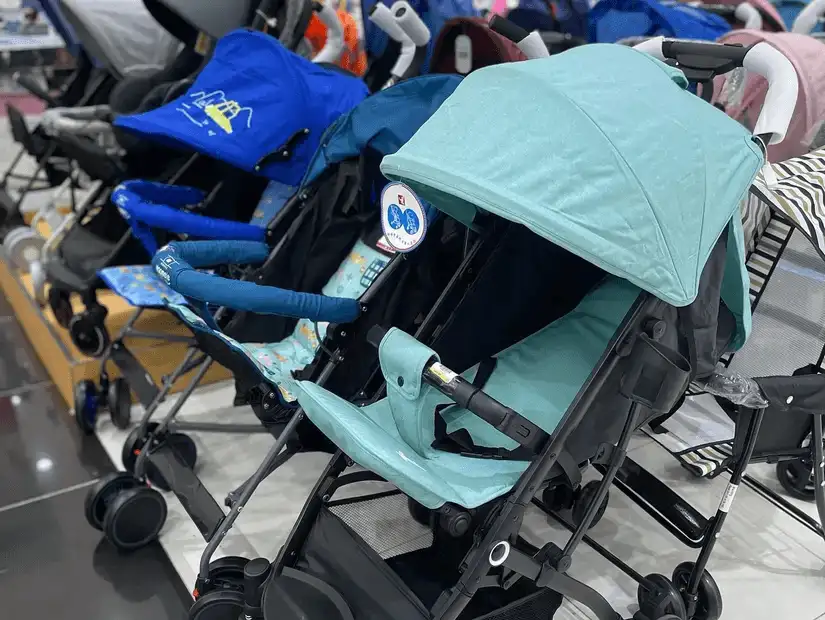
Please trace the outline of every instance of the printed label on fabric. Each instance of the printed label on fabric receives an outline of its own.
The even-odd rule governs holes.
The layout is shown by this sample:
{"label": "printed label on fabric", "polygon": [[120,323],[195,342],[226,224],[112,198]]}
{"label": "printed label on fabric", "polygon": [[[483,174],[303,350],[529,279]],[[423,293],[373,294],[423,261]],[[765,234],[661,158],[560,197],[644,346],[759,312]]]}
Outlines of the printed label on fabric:
{"label": "printed label on fabric", "polygon": [[391,247],[400,252],[409,252],[416,248],[424,238],[427,224],[424,210],[418,198],[410,188],[402,183],[390,183],[384,189],[381,196],[381,216],[384,238]]}
{"label": "printed label on fabric", "polygon": [[209,135],[213,137],[216,133],[213,128],[218,128],[227,134],[232,134],[235,129],[242,128],[250,129],[253,112],[252,107],[244,107],[237,101],[228,99],[224,91],[218,90],[210,92],[200,91],[189,95],[189,101],[182,103],[175,109],[184,115],[189,121],[198,126],[207,128]]}
{"label": "printed label on fabric", "polygon": [[203,32],[199,32],[195,43],[194,50],[198,55],[204,56],[208,53],[211,45],[212,40],[210,36]]}

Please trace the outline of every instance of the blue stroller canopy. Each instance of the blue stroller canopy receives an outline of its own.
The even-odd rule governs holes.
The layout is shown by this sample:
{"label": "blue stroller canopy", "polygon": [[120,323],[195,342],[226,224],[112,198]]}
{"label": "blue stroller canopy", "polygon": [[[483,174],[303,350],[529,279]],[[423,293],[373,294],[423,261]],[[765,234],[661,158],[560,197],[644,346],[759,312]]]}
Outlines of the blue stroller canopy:
{"label": "blue stroller canopy", "polygon": [[[787,28],[791,29],[797,17],[810,2],[810,0],[778,0],[773,2],[783,21]],[[823,26],[821,22],[813,28],[812,32],[823,32]]]}
{"label": "blue stroller canopy", "polygon": [[614,43],[624,38],[642,36],[659,36],[703,40],[715,40],[732,29],[730,25],[721,17],[694,7],[678,4],[666,5],[654,0],[601,0],[589,12],[589,42]]}
{"label": "blue stroller canopy", "polygon": [[[480,11],[475,8],[472,0],[410,0],[410,4],[415,10],[427,26],[431,34],[427,55],[422,71],[427,72],[429,65],[429,60],[432,53],[435,40],[447,21],[457,17],[480,17]],[[365,48],[368,53],[374,56],[379,56],[383,51],[387,42],[387,35],[379,28],[374,25],[368,18],[369,12],[380,0],[363,0],[361,4],[362,20],[364,27]],[[394,0],[383,0],[387,5],[391,5]]]}
{"label": "blue stroller canopy", "polygon": [[461,77],[456,75],[429,75],[407,80],[375,94],[338,119],[328,132],[311,163],[303,184],[311,183],[328,167],[371,149],[383,155],[394,153],[415,134],[421,126],[453,92],[461,81]]}
{"label": "blue stroller canopy", "polygon": [[362,80],[312,63],[288,50],[271,36],[248,30],[236,30],[219,40],[212,58],[183,96],[159,108],[145,113],[117,118],[115,125],[172,147],[191,149],[231,164],[239,168],[288,185],[297,185],[301,180],[326,128],[343,113],[347,112],[368,95],[368,89]]}
{"label": "blue stroller canopy", "polygon": [[545,59],[487,67],[469,75],[424,126],[396,154],[385,157],[380,168],[387,177],[403,181],[432,205],[470,226],[479,209],[525,225],[533,232],[676,306],[685,306],[696,298],[701,274],[711,250],[727,228],[729,234],[725,302],[739,320],[738,343],[744,342],[750,323],[748,292],[739,205],[764,161],[762,152],[744,127],[686,90],[688,82],[681,72],[631,48],[612,45],[588,45]]}

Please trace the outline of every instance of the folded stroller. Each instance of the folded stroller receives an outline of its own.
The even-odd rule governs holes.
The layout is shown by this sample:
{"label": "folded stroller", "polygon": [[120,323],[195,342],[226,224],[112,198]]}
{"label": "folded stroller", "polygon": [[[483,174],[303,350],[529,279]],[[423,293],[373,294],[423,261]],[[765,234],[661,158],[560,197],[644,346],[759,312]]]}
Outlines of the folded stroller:
{"label": "folded stroller", "polygon": [[[763,142],[782,140],[796,98],[792,68],[775,50],[660,41],[659,56],[724,71],[743,63],[772,75],[772,106],[754,140],[744,128],[688,92],[686,73],[621,46],[584,46],[544,60],[489,67],[470,75],[408,143],[380,164],[384,175],[405,181],[385,187],[381,200],[382,231],[397,255],[366,293],[380,292],[388,269],[402,258],[412,261],[447,221],[467,225],[467,258],[415,329],[415,338],[398,329],[368,329],[387,385],[357,404],[302,376],[277,380],[299,403],[268,457],[274,460],[294,440],[306,417],[340,448],[323,473],[274,564],[260,558],[245,564],[243,592],[232,596],[237,609],[256,619],[552,618],[564,595],[585,604],[599,620],[621,618],[599,594],[566,574],[576,547],[592,522],[625,455],[631,432],[656,412],[669,411],[695,377],[739,403],[751,418],[740,477],[766,406],[802,413],[815,407],[825,389],[824,378],[767,378],[736,385],[713,373],[719,354],[746,341],[750,319],[739,204],[764,162]],[[696,565],[680,566],[674,582],[661,576],[640,577],[640,618],[713,618],[705,562],[734,498],[736,478],[724,498]],[[536,493],[560,479],[575,487],[587,462],[603,467],[603,480],[591,494],[568,546],[533,547],[520,536],[522,520]],[[174,280],[191,278],[176,250],[156,256],[156,266]],[[367,304],[357,322],[327,328],[343,337],[374,321]],[[385,480],[397,489],[359,496],[352,484]],[[520,104],[519,118],[489,123],[489,110]],[[629,120],[647,110],[645,131]],[[628,70],[635,76],[632,85],[612,77]],[[334,377],[335,352],[320,378]],[[252,351],[235,350],[256,365]],[[353,461],[366,469],[345,474]],[[518,161],[501,157],[506,152],[518,153]],[[470,368],[460,376],[451,368]]]}

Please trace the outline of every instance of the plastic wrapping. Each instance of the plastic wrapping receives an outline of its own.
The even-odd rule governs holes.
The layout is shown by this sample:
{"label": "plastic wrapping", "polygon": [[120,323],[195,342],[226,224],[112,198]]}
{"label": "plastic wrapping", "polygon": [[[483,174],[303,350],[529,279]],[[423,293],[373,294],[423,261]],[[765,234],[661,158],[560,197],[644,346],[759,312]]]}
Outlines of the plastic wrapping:
{"label": "plastic wrapping", "polygon": [[718,369],[715,373],[710,376],[703,387],[707,393],[723,398],[734,404],[755,409],[765,408],[770,404],[763,395],[759,386],[753,379],[731,372],[726,369]]}
{"label": "plastic wrapping", "polygon": [[94,57],[122,76],[139,68],[161,69],[168,65],[177,54],[181,44],[156,22],[140,0],[63,0],[62,8],[64,15],[87,50]]}
{"label": "plastic wrapping", "polygon": [[747,79],[747,70],[742,67],[738,67],[728,74],[720,95],[719,100],[725,107],[738,108],[742,105]]}

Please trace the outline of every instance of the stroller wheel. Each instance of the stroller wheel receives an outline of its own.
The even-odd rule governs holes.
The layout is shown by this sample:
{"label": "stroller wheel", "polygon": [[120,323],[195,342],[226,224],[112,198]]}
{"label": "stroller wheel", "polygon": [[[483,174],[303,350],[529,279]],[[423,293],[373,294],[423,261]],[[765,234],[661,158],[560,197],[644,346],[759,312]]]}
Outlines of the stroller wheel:
{"label": "stroller wheel", "polygon": [[[715,581],[709,572],[705,569],[699,582],[697,608],[690,620],[718,620],[722,613],[722,600],[720,591]],[[678,565],[673,573],[672,581],[682,594],[688,587],[690,576],[694,566],[694,562],[685,562]]]}
{"label": "stroller wheel", "polygon": [[570,509],[574,503],[575,495],[574,491],[568,484],[562,483],[556,484],[552,483],[546,487],[542,493],[542,502],[545,508],[551,512],[557,512]]}
{"label": "stroller wheel", "polygon": [[140,452],[144,446],[148,435],[154,432],[159,423],[151,422],[147,424],[146,433],[141,433],[141,426],[136,427],[130,432],[125,441],[122,449],[121,458],[122,463],[126,471],[130,473],[134,473],[135,463]]}
{"label": "stroller wheel", "polygon": [[408,506],[408,510],[412,518],[418,523],[426,527],[432,527],[432,517],[433,511],[424,506],[410,497],[408,497],[407,500]]}
{"label": "stroller wheel", "polygon": [[31,263],[30,268],[31,281],[35,300],[40,307],[44,307],[47,302],[46,289],[46,282],[47,276],[42,264],[39,260],[37,260]]}
{"label": "stroller wheel", "polygon": [[49,290],[47,298],[48,304],[58,324],[62,327],[68,329],[70,323],[73,316],[73,310],[71,305],[70,296],[68,292],[53,287]]}
{"label": "stroller wheel", "polygon": [[120,492],[114,495],[106,509],[103,524],[103,530],[107,538],[119,551],[131,551],[142,547],[156,539],[165,522],[167,511],[165,500],[159,492],[149,487],[141,485]]}
{"label": "stroller wheel", "polygon": [[127,429],[131,420],[131,394],[128,382],[124,378],[120,377],[109,384],[107,395],[107,404],[111,418],[115,426],[120,429]]}
{"label": "stroller wheel", "polygon": [[102,531],[107,507],[115,496],[122,491],[134,488],[140,485],[139,481],[129,474],[124,472],[116,472],[104,477],[89,489],[84,502],[86,521],[94,528]]}
{"label": "stroller wheel", "polygon": [[[197,447],[193,439],[184,433],[174,432],[166,435],[163,440],[168,443],[181,461],[191,469],[194,469],[197,461]],[[159,472],[150,464],[146,470],[146,475],[150,483],[155,487],[164,491],[168,491],[172,488]]]}
{"label": "stroller wheel", "polygon": [[92,357],[98,357],[102,355],[109,343],[108,333],[103,322],[105,314],[92,310],[88,310],[78,315],[72,316],[69,323],[70,336],[75,346],[85,355]]}
{"label": "stroller wheel", "polygon": [[3,241],[3,246],[6,256],[17,269],[24,273],[28,273],[31,263],[39,260],[41,250],[46,240],[39,234],[28,226],[21,226],[10,231]]}
{"label": "stroller wheel", "polygon": [[243,590],[244,568],[249,561],[247,558],[236,556],[227,556],[212,561],[209,565],[209,581],[198,589],[196,599],[216,591],[224,591],[228,590],[242,592]]}
{"label": "stroller wheel", "polygon": [[684,601],[679,590],[668,578],[660,574],[652,574],[645,577],[644,582],[639,584],[637,595],[640,611],[646,618],[657,619],[671,614],[682,620],[687,620],[687,612]]}
{"label": "stroller wheel", "polygon": [[94,432],[97,417],[98,399],[95,384],[89,380],[84,380],[79,382],[75,385],[74,396],[74,402],[75,422],[83,433],[90,436]]}
{"label": "stroller wheel", "polygon": [[[597,481],[591,481],[581,487],[575,497],[572,510],[573,525],[579,526],[584,521],[585,515],[590,505],[594,499],[597,493],[601,483]],[[609,491],[594,516],[590,524],[590,528],[594,527],[602,518],[607,508],[609,501]]]}
{"label": "stroller wheel", "polygon": [[189,620],[236,620],[242,615],[244,608],[244,596],[242,592],[231,590],[217,590],[208,593],[198,598],[190,609],[188,616]]}
{"label": "stroller wheel", "polygon": [[814,501],[815,497],[815,492],[812,467],[802,459],[794,459],[777,463],[776,470],[776,474],[779,482],[782,487],[790,496],[801,500],[810,501]]}

